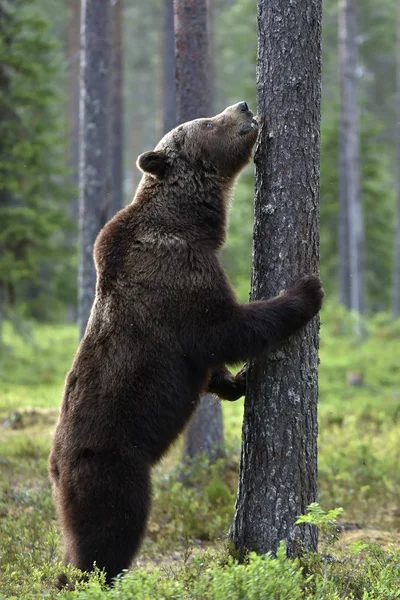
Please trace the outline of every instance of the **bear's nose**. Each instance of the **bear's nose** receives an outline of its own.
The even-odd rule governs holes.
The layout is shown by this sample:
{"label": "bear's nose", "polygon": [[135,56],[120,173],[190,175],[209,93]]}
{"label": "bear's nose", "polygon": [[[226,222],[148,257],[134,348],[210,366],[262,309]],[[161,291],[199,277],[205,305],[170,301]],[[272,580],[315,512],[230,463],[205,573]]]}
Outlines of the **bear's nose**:
{"label": "bear's nose", "polygon": [[249,109],[247,103],[244,101],[240,102],[239,101],[238,106],[239,110],[243,112],[247,112]]}

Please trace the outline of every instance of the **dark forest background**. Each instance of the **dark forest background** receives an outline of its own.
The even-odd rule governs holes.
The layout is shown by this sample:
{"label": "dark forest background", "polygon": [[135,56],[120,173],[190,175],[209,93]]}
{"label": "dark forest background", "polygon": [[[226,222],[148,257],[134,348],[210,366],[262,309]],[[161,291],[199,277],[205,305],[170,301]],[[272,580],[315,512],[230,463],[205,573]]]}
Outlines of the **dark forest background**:
{"label": "dark forest background", "polygon": [[[23,318],[58,321],[75,318],[77,293],[78,170],[79,166],[79,3],[75,1],[15,0],[1,3],[0,90],[0,154],[1,176],[0,205],[0,307],[2,320],[10,319],[17,323]],[[396,138],[399,128],[396,110],[396,0],[366,0],[358,7],[356,38],[357,59],[350,66],[357,88],[361,214],[357,223],[348,223],[348,236],[361,235],[360,272],[351,276],[360,278],[362,297],[359,307],[354,307],[340,282],[349,257],[342,250],[347,245],[339,226],[341,187],[346,179],[346,169],[354,170],[339,157],[340,105],[340,38],[338,30],[338,2],[325,0],[323,18],[323,91],[321,137],[321,271],[328,298],[341,300],[343,304],[360,312],[399,311],[396,301],[395,254],[396,218]],[[166,20],[162,1],[137,2],[125,0],[123,5],[117,2],[121,27],[113,30],[113,44],[122,46],[122,62],[114,64],[113,76],[120,85],[123,99],[113,118],[113,130],[121,129],[123,150],[120,154],[122,182],[114,179],[112,189],[122,186],[115,207],[130,203],[140,177],[135,165],[138,154],[153,147],[173,121],[167,115],[174,78],[165,53]],[[209,63],[210,79],[210,107],[214,113],[243,98],[255,109],[256,7],[252,0],[216,0],[209,5],[212,40]],[[222,259],[240,297],[247,300],[250,279],[253,212],[253,175],[250,167],[238,185],[231,215],[229,240]]]}

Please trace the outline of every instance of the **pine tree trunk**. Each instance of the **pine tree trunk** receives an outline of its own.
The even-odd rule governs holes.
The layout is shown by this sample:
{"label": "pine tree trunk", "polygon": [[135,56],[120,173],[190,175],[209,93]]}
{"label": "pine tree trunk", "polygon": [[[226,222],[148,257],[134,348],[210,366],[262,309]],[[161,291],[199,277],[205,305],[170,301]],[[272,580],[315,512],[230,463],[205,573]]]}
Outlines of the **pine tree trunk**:
{"label": "pine tree trunk", "polygon": [[174,25],[174,13],[173,0],[164,0],[163,28],[162,53],[163,66],[162,77],[162,94],[163,104],[162,108],[163,134],[167,133],[175,127],[176,121],[176,94],[175,71],[175,48]]}
{"label": "pine tree trunk", "polygon": [[[251,298],[255,300],[275,295],[302,275],[319,271],[319,178],[321,51],[321,0],[308,0],[289,2],[282,0],[258,0],[258,36],[257,90],[260,133],[255,159],[256,167],[255,217]],[[318,337],[319,323],[316,317],[301,333],[294,336],[277,351],[251,364],[246,395],[239,485],[234,518],[230,536],[241,557],[248,550],[276,552],[279,542],[285,540],[288,556],[297,556],[302,549],[317,550],[317,533],[314,527],[295,525],[296,517],[305,512],[308,505],[317,500],[317,409],[318,387]]]}
{"label": "pine tree trunk", "polygon": [[111,136],[110,150],[111,186],[108,219],[110,219],[124,206],[124,180],[123,157],[124,151],[123,116],[123,29],[122,24],[123,0],[114,0],[112,6],[112,81],[111,104]]}
{"label": "pine tree trunk", "polygon": [[400,317],[400,3],[397,9],[397,37],[396,60],[396,82],[397,86],[396,93],[396,177],[396,213],[395,236],[395,255],[393,281],[393,307],[392,311],[395,318]]}
{"label": "pine tree trunk", "polygon": [[339,125],[340,130],[339,137],[339,202],[338,225],[338,272],[339,294],[339,302],[349,309],[351,305],[350,290],[351,288],[350,279],[349,238],[348,218],[347,203],[347,188],[348,190],[347,176],[346,155],[344,149],[344,133],[343,128],[346,127],[342,118]]}
{"label": "pine tree trunk", "polygon": [[[174,0],[175,24],[175,57],[176,79],[176,115],[178,124],[200,117],[211,116],[211,80],[208,66],[209,62],[209,43],[207,9],[207,0]],[[220,405],[212,395],[205,395],[201,400],[198,408],[186,432],[184,446],[183,459],[187,460],[204,451],[211,460],[223,443],[222,412]]]}
{"label": "pine tree trunk", "polygon": [[[340,140],[339,146],[341,154],[339,159],[340,195],[339,240],[339,267],[340,297],[347,307],[359,314],[364,313],[365,303],[363,265],[363,251],[364,237],[360,187],[360,154],[359,117],[357,97],[357,74],[356,9],[355,0],[340,0],[339,7],[339,50],[341,93]],[[361,334],[360,326],[356,324],[355,333],[357,337]]]}
{"label": "pine tree trunk", "polygon": [[184,440],[183,456],[186,461],[188,457],[193,457],[200,452],[204,451],[207,455],[209,459],[213,460],[219,456],[223,445],[223,423],[220,402],[217,397],[212,394],[206,394],[200,400],[200,404],[193,417],[191,423]]}
{"label": "pine tree trunk", "polygon": [[[10,76],[6,64],[0,63],[0,120],[4,123],[13,118],[8,107],[10,103]],[[7,289],[10,283],[0,277],[0,348],[2,344],[3,330],[3,325],[7,318],[8,298]],[[0,38],[6,50],[11,42],[9,31],[9,22],[10,16],[8,12],[7,7],[0,4]],[[0,210],[12,206],[13,200],[10,190],[3,187],[0,182]],[[0,162],[2,162],[9,151],[3,137],[0,137]],[[4,252],[4,245],[1,243],[0,249]]]}
{"label": "pine tree trunk", "polygon": [[[80,17],[81,9],[79,0],[68,0],[67,56],[68,72],[68,134],[69,138],[68,153],[68,162],[70,170],[71,183],[74,189],[74,196],[69,207],[69,215],[73,223],[78,225],[79,217],[79,202],[78,195],[79,173],[79,115],[80,93]],[[77,305],[67,305],[66,318],[68,323],[75,323],[77,320]],[[67,241],[68,245],[72,250],[76,248],[77,236],[75,232],[69,232],[67,235]]]}
{"label": "pine tree trunk", "polygon": [[110,0],[83,0],[81,16],[81,52],[80,147],[80,253],[79,276],[79,323],[80,337],[84,335],[95,293],[96,275],[92,254],[95,240],[102,225],[106,221],[109,185],[109,153],[111,89],[111,7]]}
{"label": "pine tree trunk", "polygon": [[174,0],[175,21],[175,57],[176,79],[176,107],[178,124],[187,121],[198,118],[211,116],[210,109],[210,92],[211,84],[208,65],[208,33],[207,0]]}
{"label": "pine tree trunk", "polygon": [[208,77],[210,82],[209,89],[209,100],[208,98],[209,112],[210,114],[214,114],[215,110],[215,95],[216,91],[215,86],[215,77],[214,40],[214,0],[207,0],[207,18],[208,40]]}
{"label": "pine tree trunk", "polygon": [[[71,181],[78,189],[79,177],[79,112],[80,92],[79,88],[80,70],[80,0],[68,0],[68,14],[69,16],[67,34],[68,85],[69,92],[68,97],[68,114],[69,136],[69,164],[71,172]],[[78,222],[78,198],[73,203],[70,213],[73,220]]]}

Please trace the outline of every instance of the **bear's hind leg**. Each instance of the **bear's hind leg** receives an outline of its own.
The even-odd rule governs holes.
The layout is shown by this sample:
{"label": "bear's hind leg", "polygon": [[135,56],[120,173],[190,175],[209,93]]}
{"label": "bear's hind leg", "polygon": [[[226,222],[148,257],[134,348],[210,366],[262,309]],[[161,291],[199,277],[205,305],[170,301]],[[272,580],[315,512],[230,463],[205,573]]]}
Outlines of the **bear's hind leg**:
{"label": "bear's hind leg", "polygon": [[90,469],[91,478],[85,482],[92,481],[91,488],[81,488],[78,494],[68,494],[70,502],[65,502],[63,520],[67,551],[66,556],[70,562],[81,570],[89,572],[93,570],[93,564],[106,572],[106,581],[109,585],[114,578],[124,570],[129,568],[131,562],[139,548],[145,532],[150,506],[150,468],[142,465],[130,465],[130,473],[124,465],[115,465],[111,472],[100,462],[96,473],[93,472],[93,464]]}

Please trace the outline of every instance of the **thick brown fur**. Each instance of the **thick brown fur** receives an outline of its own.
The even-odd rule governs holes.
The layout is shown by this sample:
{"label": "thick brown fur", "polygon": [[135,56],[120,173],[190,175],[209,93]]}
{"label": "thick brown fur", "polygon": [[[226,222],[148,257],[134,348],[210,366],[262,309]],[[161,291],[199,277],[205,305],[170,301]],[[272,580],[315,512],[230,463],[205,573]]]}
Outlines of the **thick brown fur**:
{"label": "thick brown fur", "polygon": [[87,328],[66,381],[59,419],[49,461],[58,513],[66,544],[65,561],[89,572],[95,563],[106,570],[108,582],[130,565],[144,534],[150,506],[150,471],[183,429],[196,407],[201,393],[208,389],[233,401],[245,392],[245,370],[235,378],[223,365],[244,361],[269,349],[306,324],[320,310],[323,294],[318,277],[312,275],[304,278],[278,298],[239,305],[216,254],[225,239],[228,204],[235,179],[250,159],[257,134],[257,125],[245,103],[238,103],[211,119],[199,119],[178,127],[164,137],[154,151],[144,153],[137,161],[144,175],[133,202],[114,217],[99,234],[94,251],[97,274],[96,296]]}

